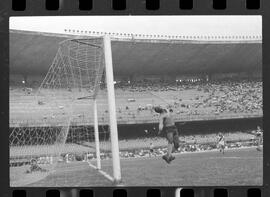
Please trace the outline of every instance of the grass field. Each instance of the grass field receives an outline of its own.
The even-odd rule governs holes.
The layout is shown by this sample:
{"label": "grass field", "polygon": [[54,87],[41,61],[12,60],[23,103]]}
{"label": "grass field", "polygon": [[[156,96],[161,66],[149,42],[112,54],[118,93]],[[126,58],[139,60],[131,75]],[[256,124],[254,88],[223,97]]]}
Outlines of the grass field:
{"label": "grass field", "polygon": [[[121,159],[122,184],[126,186],[206,186],[213,185],[217,186],[232,185],[262,185],[263,181],[263,153],[257,151],[255,147],[250,148],[234,149],[227,150],[224,155],[223,155],[216,150],[208,152],[186,153],[181,153],[176,155],[176,159],[170,164],[165,163],[160,157],[154,157]],[[25,185],[31,187],[73,187],[78,186],[82,187],[87,186],[113,186],[112,182],[106,178],[96,170],[92,168],[85,162],[73,162],[69,163],[63,163],[58,165],[54,172],[43,179],[31,184]],[[111,160],[102,160],[102,169],[109,174],[112,175]]]}

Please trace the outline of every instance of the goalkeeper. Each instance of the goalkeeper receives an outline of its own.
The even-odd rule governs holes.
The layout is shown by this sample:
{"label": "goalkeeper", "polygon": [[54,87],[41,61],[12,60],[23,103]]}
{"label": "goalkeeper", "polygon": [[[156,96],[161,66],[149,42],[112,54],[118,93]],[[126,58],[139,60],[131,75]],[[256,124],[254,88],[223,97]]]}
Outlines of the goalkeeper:
{"label": "goalkeeper", "polygon": [[35,159],[31,159],[30,164],[30,169],[26,171],[26,173],[39,172],[37,171],[42,172],[47,172],[47,170],[42,168],[39,166],[38,167],[37,160]]}
{"label": "goalkeeper", "polygon": [[168,110],[160,108],[161,107],[156,107],[155,106],[154,111],[160,114],[159,129],[159,135],[162,131],[166,136],[167,140],[168,140],[167,153],[166,155],[163,155],[162,159],[163,159],[168,163],[169,163],[176,158],[173,155],[172,157],[172,152],[173,152],[179,148],[179,140],[178,131],[171,113]]}

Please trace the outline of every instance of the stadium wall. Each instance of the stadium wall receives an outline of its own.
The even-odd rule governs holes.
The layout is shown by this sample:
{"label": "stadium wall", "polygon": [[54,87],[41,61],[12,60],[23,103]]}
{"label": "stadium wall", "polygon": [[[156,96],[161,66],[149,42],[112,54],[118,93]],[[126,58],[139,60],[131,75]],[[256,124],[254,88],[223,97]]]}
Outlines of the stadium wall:
{"label": "stadium wall", "polygon": [[[216,134],[219,132],[239,132],[239,131],[243,132],[253,130],[255,130],[258,125],[262,127],[262,117],[260,118],[236,119],[217,120],[199,121],[193,121],[184,123],[182,122],[177,122],[176,125],[178,128],[180,135],[195,135]],[[157,137],[158,127],[158,123],[151,123],[147,124],[118,124],[118,134],[119,140],[128,139],[142,138],[151,137]],[[109,134],[107,126],[99,126],[99,135],[100,139],[105,140],[109,140]],[[90,126],[77,126],[76,132],[80,132],[80,128],[88,127]],[[13,129],[13,127],[10,127],[10,133]],[[76,126],[73,126],[74,130]],[[46,127],[42,127],[43,129]],[[49,131],[49,127],[48,128]]]}
{"label": "stadium wall", "polygon": [[[214,134],[220,132],[237,132],[239,131],[244,132],[246,131],[255,130],[258,125],[262,127],[262,118],[249,118],[247,119],[236,119],[216,120],[200,121],[196,121],[186,122],[184,125],[182,121],[175,124],[177,125],[180,135],[193,135],[197,134],[199,135],[210,134]],[[146,137],[156,137],[158,130],[158,123],[153,123],[151,124],[144,124],[122,125],[118,125],[118,131],[119,139],[145,138]]]}
{"label": "stadium wall", "polygon": [[[35,88],[40,86],[45,76],[46,75],[29,75],[15,74],[11,74],[9,78],[10,87],[11,86],[15,87],[20,87],[24,86],[28,87]],[[22,82],[24,81],[25,83]]]}

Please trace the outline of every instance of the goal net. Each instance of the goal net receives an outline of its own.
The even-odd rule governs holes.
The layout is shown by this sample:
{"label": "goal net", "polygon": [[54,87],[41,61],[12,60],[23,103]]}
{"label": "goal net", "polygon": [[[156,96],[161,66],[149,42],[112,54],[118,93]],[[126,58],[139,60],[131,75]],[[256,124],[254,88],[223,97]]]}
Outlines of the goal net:
{"label": "goal net", "polygon": [[[47,182],[48,186],[73,186],[78,185],[78,183],[71,182],[73,176],[72,172],[79,173],[90,167],[94,176],[89,178],[95,179],[95,173],[102,174],[112,181],[120,181],[121,177],[117,137],[117,129],[116,125],[112,69],[110,42],[110,38],[105,38],[83,39],[72,39],[61,42],[56,55],[42,83],[36,93],[35,96],[20,104],[24,106],[23,117],[9,117],[18,121],[17,124],[12,124],[9,140],[10,146],[10,186],[44,186],[44,178]],[[62,174],[62,179],[55,179],[53,173],[57,173]],[[80,187],[84,184],[87,186],[87,183],[79,183]]]}

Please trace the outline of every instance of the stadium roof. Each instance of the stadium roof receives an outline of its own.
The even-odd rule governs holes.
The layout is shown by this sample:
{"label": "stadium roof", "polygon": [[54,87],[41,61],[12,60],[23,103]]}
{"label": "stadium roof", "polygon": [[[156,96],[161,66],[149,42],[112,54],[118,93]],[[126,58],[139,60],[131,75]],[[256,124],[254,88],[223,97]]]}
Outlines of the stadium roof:
{"label": "stadium roof", "polygon": [[[227,72],[258,71],[262,69],[262,45],[260,40],[244,40],[222,41],[163,39],[138,39],[133,37],[131,38],[115,38],[112,42],[112,50],[114,71],[114,75],[131,75],[136,74],[141,75],[180,74],[209,73],[220,72]],[[10,74],[45,74],[50,66],[57,51],[60,42],[66,39],[75,38],[81,38],[83,36],[63,34],[57,34],[11,30],[10,33]]]}

